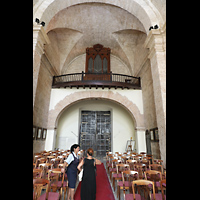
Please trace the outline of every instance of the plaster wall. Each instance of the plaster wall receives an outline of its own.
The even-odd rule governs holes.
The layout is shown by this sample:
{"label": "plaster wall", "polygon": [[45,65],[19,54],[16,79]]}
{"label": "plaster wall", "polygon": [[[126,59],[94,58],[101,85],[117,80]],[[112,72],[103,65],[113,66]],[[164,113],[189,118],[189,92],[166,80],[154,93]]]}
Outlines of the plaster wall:
{"label": "plaster wall", "polygon": [[132,137],[135,141],[135,136],[134,123],[129,113],[123,108],[117,104],[106,100],[84,100],[73,105],[64,111],[60,117],[58,121],[57,129],[56,134],[57,132],[56,139],[56,143],[55,147],[63,149],[69,149],[71,145],[78,142],[79,137],[80,117],[81,110],[100,111],[111,111],[112,130],[111,137],[112,144],[111,145],[111,149],[113,152],[117,151],[124,152],[126,147],[126,142]]}
{"label": "plaster wall", "polygon": [[[142,90],[127,90],[103,89],[99,88],[98,90],[93,88],[91,89],[69,89],[52,89],[51,94],[49,110],[49,117],[48,126],[50,131],[51,137],[46,139],[46,150],[50,150],[55,147],[63,149],[69,148],[74,143],[78,143],[79,128],[80,120],[80,111],[83,110],[107,111],[111,111],[112,121],[112,151],[125,151],[126,143],[131,137],[136,140],[135,133],[138,127],[137,126],[143,127],[143,109]],[[139,145],[146,145],[145,142],[136,141],[135,148]],[[129,107],[133,107],[134,104],[135,115],[131,112],[128,111]],[[124,103],[128,101],[127,108],[121,105],[121,103]],[[56,131],[56,137],[52,133],[52,129],[55,129],[54,134]],[[72,103],[68,105],[68,98]],[[113,95],[115,102],[111,100]],[[84,100],[84,96],[89,97]],[[52,115],[55,115],[54,119],[53,119]],[[141,149],[147,148],[145,146]]]}

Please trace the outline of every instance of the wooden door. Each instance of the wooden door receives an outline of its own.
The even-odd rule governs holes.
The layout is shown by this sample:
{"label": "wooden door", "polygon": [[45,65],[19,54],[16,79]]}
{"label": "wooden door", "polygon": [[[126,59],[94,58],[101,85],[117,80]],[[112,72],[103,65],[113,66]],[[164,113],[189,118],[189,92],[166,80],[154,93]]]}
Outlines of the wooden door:
{"label": "wooden door", "polygon": [[80,138],[80,148],[86,150],[90,147],[94,149],[95,155],[96,156],[105,156],[107,151],[111,151],[111,116],[110,111],[82,111],[81,114]]}

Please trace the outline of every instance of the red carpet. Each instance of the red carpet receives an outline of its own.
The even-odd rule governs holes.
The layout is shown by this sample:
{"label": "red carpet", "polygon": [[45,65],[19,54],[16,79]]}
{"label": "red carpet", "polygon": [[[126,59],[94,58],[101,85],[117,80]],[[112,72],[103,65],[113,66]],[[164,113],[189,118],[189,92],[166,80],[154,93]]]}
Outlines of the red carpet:
{"label": "red carpet", "polygon": [[[101,165],[96,165],[97,169],[96,184],[96,200],[115,200],[112,190],[112,189],[109,182],[104,165],[103,166],[103,162]],[[81,182],[80,182],[76,190],[74,198],[76,200],[81,200],[80,196],[81,186]]]}

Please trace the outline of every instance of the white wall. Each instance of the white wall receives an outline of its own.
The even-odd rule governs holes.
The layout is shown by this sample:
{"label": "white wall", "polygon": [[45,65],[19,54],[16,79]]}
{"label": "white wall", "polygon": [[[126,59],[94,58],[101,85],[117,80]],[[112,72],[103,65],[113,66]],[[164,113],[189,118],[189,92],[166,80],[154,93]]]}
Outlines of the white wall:
{"label": "white wall", "polygon": [[111,111],[112,125],[112,142],[111,149],[114,153],[116,151],[123,152],[125,151],[126,143],[131,137],[135,140],[135,130],[134,123],[129,113],[123,108],[117,104],[106,100],[84,100],[77,103],[66,109],[62,114],[59,119],[57,129],[56,143],[55,147],[63,149],[69,149],[71,145],[78,142],[79,131],[80,117],[80,110],[106,111]]}
{"label": "white wall", "polygon": [[[133,120],[131,116],[126,109],[119,104],[105,99],[87,99],[79,101],[73,104],[69,107],[62,111],[61,115],[58,117],[57,122],[56,130],[48,130],[47,135],[45,146],[45,150],[50,150],[55,148],[69,149],[71,145],[78,142],[79,130],[80,118],[80,114],[81,110],[106,111],[111,111],[112,123],[112,142],[111,149],[113,152],[118,151],[124,152],[126,147],[126,142],[132,137],[136,142],[135,144],[136,152],[146,149],[146,144],[145,137],[142,132],[137,129],[142,127],[136,127]],[[120,90],[121,89],[116,90],[111,88],[110,90],[106,88],[97,90],[94,88],[91,89],[87,88],[83,89],[79,87],[79,90],[75,89],[59,89],[52,89],[50,102],[49,111],[56,109],[62,101],[68,96],[74,93],[80,95],[86,91],[89,91],[93,93],[98,93],[102,91],[112,91],[112,93],[117,94],[117,93],[125,97],[124,100],[128,100],[132,102],[138,109],[141,115],[143,112],[143,107],[142,90],[126,90],[128,89]],[[143,135],[137,135],[141,133]]]}

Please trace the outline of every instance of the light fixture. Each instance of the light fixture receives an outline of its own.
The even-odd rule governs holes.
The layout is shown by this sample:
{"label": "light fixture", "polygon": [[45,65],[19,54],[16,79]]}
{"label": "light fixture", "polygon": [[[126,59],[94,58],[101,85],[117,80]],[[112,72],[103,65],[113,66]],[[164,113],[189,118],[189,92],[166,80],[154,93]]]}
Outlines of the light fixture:
{"label": "light fixture", "polygon": [[150,26],[149,31],[154,28],[153,27],[153,26]]}
{"label": "light fixture", "polygon": [[153,26],[155,27],[151,26],[150,25],[149,31],[152,29],[158,29],[159,27],[157,24],[155,25]]}
{"label": "light fixture", "polygon": [[39,23],[40,22],[38,18],[37,19],[36,17],[35,22]]}
{"label": "light fixture", "polygon": [[158,25],[156,24],[154,27],[154,29],[158,29]]}
{"label": "light fixture", "polygon": [[45,22],[42,21],[41,24],[44,28],[45,25]]}
{"label": "light fixture", "polygon": [[44,21],[40,22],[40,21],[37,17],[35,20],[36,23],[40,24],[44,27],[45,26],[45,22]]}

